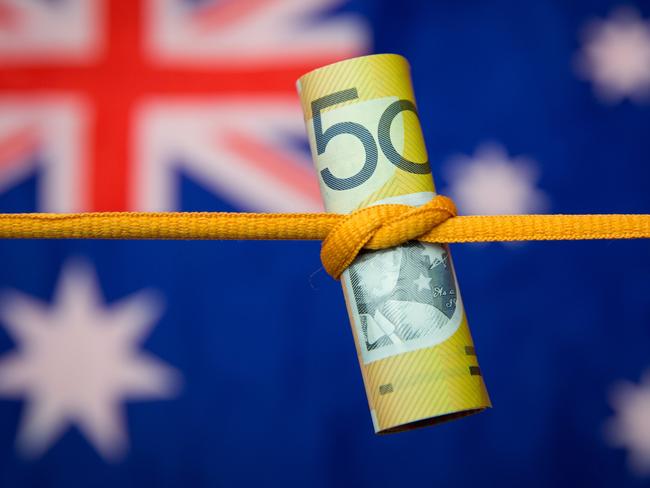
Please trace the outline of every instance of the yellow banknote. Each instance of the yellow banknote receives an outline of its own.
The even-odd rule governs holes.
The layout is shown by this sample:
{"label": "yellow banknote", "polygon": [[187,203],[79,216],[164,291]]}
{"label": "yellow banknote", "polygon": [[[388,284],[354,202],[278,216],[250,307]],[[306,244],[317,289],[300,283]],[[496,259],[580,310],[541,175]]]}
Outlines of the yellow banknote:
{"label": "yellow banknote", "polygon": [[[411,242],[396,248],[362,253],[341,277],[344,293],[375,430],[379,433],[394,432],[474,413],[491,405],[478,364],[448,248],[440,245]],[[297,81],[311,148],[326,209],[330,212],[345,213],[374,204],[395,203],[421,205],[433,197],[435,191],[412,88],[408,61],[399,55],[383,54],[350,59],[312,71]]]}

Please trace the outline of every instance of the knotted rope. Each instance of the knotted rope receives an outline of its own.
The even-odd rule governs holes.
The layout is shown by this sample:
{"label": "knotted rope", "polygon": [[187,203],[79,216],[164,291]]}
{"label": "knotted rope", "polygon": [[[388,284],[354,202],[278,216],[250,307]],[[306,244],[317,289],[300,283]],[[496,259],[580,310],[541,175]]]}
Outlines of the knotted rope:
{"label": "knotted rope", "polygon": [[438,196],[419,208],[395,204],[371,206],[346,215],[320,213],[310,214],[277,214],[209,212],[113,212],[66,214],[0,214],[0,239],[128,239],[223,240],[324,240],[321,256],[325,268],[335,279],[351,263],[362,248],[377,249],[392,247],[413,239],[434,243],[488,242],[501,241],[561,240],[650,238],[650,214],[568,215],[457,216],[453,202],[446,197]]}
{"label": "knotted rope", "polygon": [[392,204],[372,206],[357,210],[344,218],[332,228],[323,241],[321,251],[321,260],[326,271],[335,279],[339,279],[342,272],[353,262],[357,255],[364,247],[375,250],[393,247],[408,241],[416,239],[426,234],[450,218],[456,216],[456,207],[448,197],[437,196],[421,207],[411,207],[407,205]]}

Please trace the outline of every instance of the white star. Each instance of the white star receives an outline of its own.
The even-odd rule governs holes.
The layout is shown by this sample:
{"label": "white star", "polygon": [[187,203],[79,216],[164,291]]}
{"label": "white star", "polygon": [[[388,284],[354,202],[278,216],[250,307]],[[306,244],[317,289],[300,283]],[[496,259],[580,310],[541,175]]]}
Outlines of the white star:
{"label": "white star", "polygon": [[615,386],[611,395],[610,402],[617,415],[607,423],[605,432],[611,445],[628,448],[630,469],[639,475],[650,475],[650,370],[643,377],[639,385],[628,382],[622,382]]}
{"label": "white star", "polygon": [[426,277],[421,273],[420,272],[419,278],[413,281],[418,287],[418,291],[424,290],[425,289],[429,289],[430,291],[430,283],[432,279],[433,278],[427,277]]}
{"label": "white star", "polygon": [[446,178],[449,182],[448,192],[455,201],[460,211],[465,214],[484,215],[538,213],[549,207],[546,195],[535,186],[538,174],[535,162],[523,157],[509,158],[507,153],[501,146],[494,144],[484,144],[478,148],[473,157],[457,156],[450,159],[446,165]]}
{"label": "white star", "polygon": [[0,396],[25,397],[26,403],[16,440],[17,447],[25,456],[36,457],[46,451],[72,426],[76,426],[106,460],[115,460],[125,453],[128,441],[122,403],[127,399],[137,400],[174,396],[180,383],[180,376],[175,370],[151,355],[137,349],[137,345],[148,335],[161,311],[158,301],[149,292],[143,291],[105,307],[91,265],[75,260],[63,268],[52,306],[18,292],[5,292],[0,303],[0,318],[17,345],[17,349],[0,358]]}
{"label": "white star", "polygon": [[650,22],[644,21],[635,9],[627,7],[616,9],[608,20],[596,20],[588,23],[583,36],[584,44],[576,59],[576,66],[579,74],[593,82],[596,93],[603,101],[616,102],[628,97],[636,101],[641,101],[647,98],[650,93]]}

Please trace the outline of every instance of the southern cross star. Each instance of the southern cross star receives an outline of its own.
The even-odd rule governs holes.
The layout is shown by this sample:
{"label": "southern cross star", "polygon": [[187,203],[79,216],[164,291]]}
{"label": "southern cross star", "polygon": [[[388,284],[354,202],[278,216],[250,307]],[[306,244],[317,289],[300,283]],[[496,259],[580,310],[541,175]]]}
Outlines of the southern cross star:
{"label": "southern cross star", "polygon": [[478,148],[474,156],[454,156],[446,165],[446,174],[449,185],[448,191],[462,213],[470,215],[487,215],[536,213],[545,210],[548,205],[547,196],[535,186],[539,176],[535,162],[524,157],[510,158],[504,148],[497,144],[484,144]]}
{"label": "southern cross star", "polygon": [[640,17],[635,9],[628,7],[616,9],[608,19],[590,21],[584,31],[583,46],[575,60],[579,74],[593,82],[596,93],[604,102],[616,102],[628,98],[637,101],[647,101],[650,95],[650,22]]}
{"label": "southern cross star", "polygon": [[160,314],[160,304],[150,292],[142,291],[108,306],[103,303],[102,295],[91,267],[86,262],[76,261],[65,264],[51,305],[15,291],[4,293],[0,305],[0,319],[18,347],[0,358],[0,396],[25,398],[26,403],[17,435],[17,448],[28,457],[39,456],[54,444],[70,427],[75,426],[106,460],[115,460],[125,453],[128,441],[122,402],[128,399],[138,400],[169,397],[175,394],[180,383],[180,376],[176,370],[136,347],[149,333]]}
{"label": "southern cross star", "polygon": [[609,441],[614,446],[627,448],[629,455],[628,459],[630,467],[637,475],[650,476],[650,370],[643,377],[639,385],[628,382],[620,382],[614,389],[611,396],[610,402],[617,415],[606,424],[606,433]]}

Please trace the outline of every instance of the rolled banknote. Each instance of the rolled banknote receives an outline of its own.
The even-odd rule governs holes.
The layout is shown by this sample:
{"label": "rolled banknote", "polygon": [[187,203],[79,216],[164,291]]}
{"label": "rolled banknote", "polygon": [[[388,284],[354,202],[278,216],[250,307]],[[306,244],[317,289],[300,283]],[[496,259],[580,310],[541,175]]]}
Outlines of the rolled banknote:
{"label": "rolled banknote", "polygon": [[[448,248],[444,246],[413,241],[395,248],[362,252],[341,277],[342,284],[375,430],[379,433],[396,432],[472,414],[491,406],[478,364]],[[371,205],[390,203],[421,205],[433,198],[435,191],[412,89],[409,65],[405,58],[390,53],[350,59],[320,68],[301,77],[297,84],[312,152],[326,209],[330,212],[347,213]]]}

